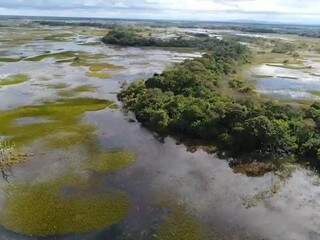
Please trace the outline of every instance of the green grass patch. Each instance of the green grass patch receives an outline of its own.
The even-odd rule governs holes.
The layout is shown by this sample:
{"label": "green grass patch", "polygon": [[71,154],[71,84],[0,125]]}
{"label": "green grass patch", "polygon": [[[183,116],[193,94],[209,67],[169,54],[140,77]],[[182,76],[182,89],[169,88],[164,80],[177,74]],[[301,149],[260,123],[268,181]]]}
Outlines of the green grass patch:
{"label": "green grass patch", "polygon": [[90,160],[88,164],[88,169],[98,172],[102,172],[104,173],[117,171],[126,167],[130,165],[135,162],[136,158],[136,155],[132,152],[124,150],[113,150],[113,151],[102,153],[95,157]]}
{"label": "green grass patch", "polygon": [[[120,222],[126,217],[129,209],[129,202],[127,193],[119,191],[111,191],[106,193],[96,194],[81,194],[63,195],[61,189],[67,185],[62,184],[65,180],[44,183],[29,185],[31,184],[11,185],[10,184],[6,192],[6,199],[4,207],[0,214],[0,223],[6,228],[14,232],[35,237],[39,237],[77,233],[85,233],[104,229]],[[77,186],[73,182],[71,186]]]}
{"label": "green grass patch", "polygon": [[58,83],[56,84],[48,84],[47,87],[51,89],[64,89],[68,87],[69,87],[69,85],[65,83]]}
{"label": "green grass patch", "polygon": [[0,57],[0,62],[18,62],[24,58],[22,57],[16,58],[12,57]]}
{"label": "green grass patch", "polygon": [[111,78],[111,74],[104,72],[87,72],[87,74],[86,74],[88,77],[92,77],[102,79],[106,79]]}
{"label": "green grass patch", "polygon": [[[108,107],[115,107],[114,103],[110,101],[88,98],[77,98],[73,99],[63,99],[56,102],[50,102],[34,106],[28,106],[6,111],[0,111],[0,135],[7,136],[18,146],[20,146],[33,141],[37,139],[46,137],[48,142],[48,146],[66,147],[88,141],[95,131],[95,127],[89,124],[83,123],[80,121],[82,116],[85,112],[102,110]],[[51,121],[47,122],[30,124],[28,125],[15,125],[16,119],[25,118],[27,117],[44,117]]]}
{"label": "green grass patch", "polygon": [[57,60],[61,60],[63,59],[76,57],[77,53],[78,52],[70,51],[62,51],[64,52],[52,53],[42,54],[37,56],[25,58],[24,60],[27,61],[41,61],[48,58],[53,58]]}
{"label": "green grass patch", "polygon": [[54,41],[58,42],[63,41],[68,41],[71,36],[72,38],[73,34],[71,33],[58,33],[60,34],[55,34],[47,36],[46,35],[43,39],[47,41]]}
{"label": "green grass patch", "polygon": [[17,75],[12,75],[2,79],[0,79],[0,87],[3,86],[16,85],[27,81],[31,78],[28,75],[24,74],[15,74]]}

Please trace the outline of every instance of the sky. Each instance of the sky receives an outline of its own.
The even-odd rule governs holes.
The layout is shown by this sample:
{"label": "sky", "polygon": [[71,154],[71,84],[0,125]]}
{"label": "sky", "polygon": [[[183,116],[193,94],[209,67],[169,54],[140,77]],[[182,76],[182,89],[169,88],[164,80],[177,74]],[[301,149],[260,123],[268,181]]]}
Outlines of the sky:
{"label": "sky", "polygon": [[320,24],[320,0],[0,0],[0,15],[16,15],[39,16],[87,17],[112,18],[145,19],[189,20],[214,21],[247,21],[295,23]]}

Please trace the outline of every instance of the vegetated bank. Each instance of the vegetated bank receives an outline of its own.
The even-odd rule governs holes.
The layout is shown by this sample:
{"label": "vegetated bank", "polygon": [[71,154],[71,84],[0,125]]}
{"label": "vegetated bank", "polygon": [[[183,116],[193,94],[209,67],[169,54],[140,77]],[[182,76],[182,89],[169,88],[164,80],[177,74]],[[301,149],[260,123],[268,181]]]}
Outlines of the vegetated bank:
{"label": "vegetated bank", "polygon": [[182,48],[194,48],[206,50],[212,48],[216,45],[217,39],[206,36],[198,36],[194,37],[188,36],[181,36],[166,38],[162,38],[157,36],[153,36],[151,32],[146,29],[142,28],[116,27],[115,27],[101,40],[106,44],[112,44],[122,46],[132,46],[155,47],[159,47]]}
{"label": "vegetated bank", "polygon": [[[260,98],[245,82],[237,80],[236,75],[239,68],[250,61],[250,54],[248,48],[236,42],[222,40],[210,39],[210,46],[202,57],[191,60],[187,60],[165,71],[161,75],[157,74],[145,81],[138,81],[126,86],[118,96],[123,103],[125,108],[134,112],[138,120],[145,126],[160,133],[179,134],[195,139],[201,139],[217,147],[219,152],[226,153],[230,156],[239,159],[267,161],[275,160],[284,161],[291,159],[307,162],[320,169],[320,103],[316,102],[307,106],[297,106]],[[120,45],[144,45],[143,41],[139,43],[135,37],[127,43],[122,42],[121,38],[111,41],[109,37],[114,35],[109,33],[108,43],[114,42]]]}

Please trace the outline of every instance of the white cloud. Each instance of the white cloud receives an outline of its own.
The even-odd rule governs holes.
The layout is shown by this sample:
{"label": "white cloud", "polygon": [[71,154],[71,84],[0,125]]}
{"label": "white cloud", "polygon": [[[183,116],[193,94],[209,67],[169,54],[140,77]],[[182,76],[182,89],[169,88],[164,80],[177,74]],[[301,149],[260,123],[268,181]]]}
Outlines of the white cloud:
{"label": "white cloud", "polygon": [[304,21],[320,23],[320,0],[216,0],[9,0],[0,0],[0,14],[37,15],[95,17],[116,17],[139,18],[158,18],[181,19],[210,20],[230,20],[235,19],[289,21],[293,21],[304,22]]}

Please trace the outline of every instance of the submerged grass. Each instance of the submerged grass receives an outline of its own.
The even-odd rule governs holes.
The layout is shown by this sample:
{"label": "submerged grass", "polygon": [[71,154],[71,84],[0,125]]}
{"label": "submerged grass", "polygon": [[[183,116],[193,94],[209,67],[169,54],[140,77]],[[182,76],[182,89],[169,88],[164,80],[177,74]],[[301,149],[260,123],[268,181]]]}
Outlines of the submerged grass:
{"label": "submerged grass", "polygon": [[10,185],[7,190],[7,198],[5,202],[4,210],[0,213],[0,222],[5,228],[18,233],[36,237],[43,236],[62,235],[72,233],[84,233],[104,229],[118,223],[124,219],[128,213],[129,205],[128,195],[120,191],[113,191],[97,194],[84,194],[80,192],[70,195],[64,194],[61,190],[66,186],[64,182],[60,180],[32,185],[25,184],[17,185]]}
{"label": "submerged grass", "polygon": [[114,150],[108,152],[102,153],[99,155],[95,157],[88,162],[88,169],[98,172],[106,173],[107,172],[112,172],[117,171],[126,167],[132,164],[136,159],[136,155],[132,152],[124,150]]}
{"label": "submerged grass", "polygon": [[24,74],[18,74],[14,75],[11,75],[5,78],[1,79],[0,80],[0,87],[5,86],[16,85],[22,83],[23,83],[29,80],[31,78],[28,75]]}
{"label": "submerged grass", "polygon": [[37,56],[25,58],[24,60],[27,61],[41,61],[48,58],[53,58],[57,60],[61,60],[62,59],[75,57],[75,54],[78,52],[70,51],[65,51],[61,52],[55,53],[50,53],[42,54]]}
{"label": "submerged grass", "polygon": [[[41,137],[48,137],[53,140],[56,139],[63,140],[60,145],[64,144],[64,147],[78,143],[87,138],[93,133],[95,129],[92,125],[80,122],[81,117],[85,112],[92,111],[96,111],[115,106],[113,102],[105,100],[86,98],[76,98],[74,99],[63,99],[56,102],[50,102],[34,106],[28,106],[6,111],[0,111],[0,135],[6,136],[8,137],[19,146],[33,141]],[[15,125],[16,120],[24,117],[45,117],[51,121],[43,123],[38,123],[26,125]]]}
{"label": "submerged grass", "polygon": [[155,239],[158,240],[201,240],[206,239],[201,226],[200,222],[193,217],[194,216],[189,215],[183,207],[177,207],[172,210],[159,228],[155,235]]}
{"label": "submerged grass", "polygon": [[80,93],[82,93],[95,92],[97,88],[91,85],[82,85],[71,89],[67,89],[59,91],[59,96],[64,97],[73,97]]}

